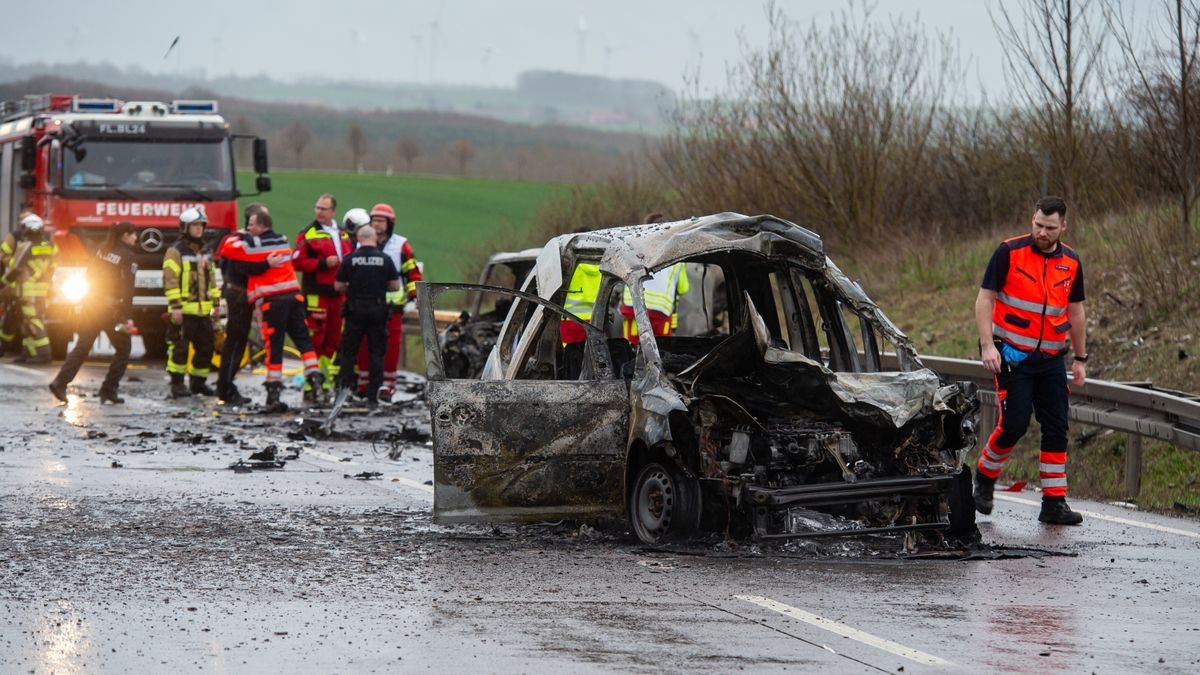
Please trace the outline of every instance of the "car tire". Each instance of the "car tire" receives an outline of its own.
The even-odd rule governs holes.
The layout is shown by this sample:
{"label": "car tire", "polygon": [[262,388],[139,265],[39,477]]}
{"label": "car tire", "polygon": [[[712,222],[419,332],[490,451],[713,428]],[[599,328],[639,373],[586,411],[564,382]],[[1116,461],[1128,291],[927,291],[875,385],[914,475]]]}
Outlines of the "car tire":
{"label": "car tire", "polygon": [[948,497],[950,513],[949,512],[950,528],[948,534],[951,539],[969,542],[976,542],[980,540],[981,536],[977,527],[975,517],[976,513],[973,495],[972,473],[969,466],[964,466],[960,472],[955,477]]}
{"label": "car tire", "polygon": [[630,524],[634,533],[642,542],[653,545],[681,539],[694,535],[699,528],[700,504],[700,491],[696,480],[686,476],[677,468],[652,461],[641,468],[629,491],[627,505]]}

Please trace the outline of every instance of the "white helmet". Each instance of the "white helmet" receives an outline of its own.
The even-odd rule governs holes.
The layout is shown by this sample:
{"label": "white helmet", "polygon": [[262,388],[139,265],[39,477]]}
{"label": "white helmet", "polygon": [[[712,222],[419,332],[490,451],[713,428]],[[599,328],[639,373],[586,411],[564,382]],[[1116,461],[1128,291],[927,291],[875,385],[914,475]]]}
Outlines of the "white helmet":
{"label": "white helmet", "polygon": [[42,232],[44,229],[45,224],[42,218],[35,214],[31,214],[22,219],[20,225],[27,231]]}
{"label": "white helmet", "polygon": [[202,208],[198,207],[193,207],[187,209],[182,212],[179,218],[179,222],[181,229],[185,229],[192,224],[199,221],[207,224],[207,218]]}
{"label": "white helmet", "polygon": [[343,220],[343,228],[349,232],[355,232],[359,227],[369,224],[371,220],[369,213],[364,208],[351,208],[345,214]]}

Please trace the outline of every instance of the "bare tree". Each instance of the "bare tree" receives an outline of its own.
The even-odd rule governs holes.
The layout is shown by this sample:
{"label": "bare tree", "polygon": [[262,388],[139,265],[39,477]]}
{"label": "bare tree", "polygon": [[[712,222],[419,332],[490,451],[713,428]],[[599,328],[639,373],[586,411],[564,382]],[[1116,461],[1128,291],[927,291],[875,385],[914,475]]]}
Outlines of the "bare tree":
{"label": "bare tree", "polygon": [[368,151],[368,144],[366,136],[363,130],[359,124],[355,121],[349,128],[346,139],[347,144],[351,151],[352,155],[352,171],[362,172],[361,159]]}
{"label": "bare tree", "polygon": [[[1024,0],[1016,17],[1004,3],[997,3],[992,19],[1005,54],[1007,75],[1018,98],[1017,105],[1028,120],[1026,146],[1043,149],[1048,155],[1053,182],[1042,188],[1060,193],[1077,208],[1083,184],[1092,177],[1100,145],[1095,142],[1096,123],[1093,102],[1096,72],[1103,59],[1105,35],[1092,27],[1095,1],[1091,0]],[[1031,158],[1040,164],[1044,157]]]}
{"label": "bare tree", "polygon": [[476,150],[470,142],[460,139],[453,142],[449,147],[449,153],[458,163],[460,175],[466,176],[467,165],[476,155]]}
{"label": "bare tree", "polygon": [[304,124],[299,121],[294,121],[283,130],[283,138],[284,144],[295,154],[297,170],[302,168],[302,158],[304,152],[312,140],[312,134]]}
{"label": "bare tree", "polygon": [[409,136],[402,136],[396,140],[396,154],[402,158],[406,164],[406,171],[412,173],[412,164],[415,159],[421,155],[421,149],[416,139]]}
{"label": "bare tree", "polygon": [[1159,21],[1148,26],[1144,35],[1135,35],[1129,28],[1130,22],[1121,12],[1119,6],[1109,0],[1105,7],[1105,13],[1129,76],[1124,93],[1124,101],[1141,130],[1136,144],[1141,145],[1144,164],[1161,184],[1178,199],[1182,237],[1190,245],[1193,234],[1192,213],[1197,197],[1197,126],[1200,122],[1200,72],[1197,67],[1197,58],[1200,51],[1200,5],[1194,0],[1163,0]]}
{"label": "bare tree", "polygon": [[826,28],[814,22],[806,29],[787,19],[773,4],[768,6],[770,33],[766,46],[749,48],[743,63],[731,70],[730,94],[716,99],[698,92],[677,109],[673,133],[666,139],[656,167],[695,210],[769,212],[807,222],[824,222],[845,235],[880,231],[905,221],[922,191],[930,144],[947,91],[961,80],[954,53],[944,36],[934,36],[912,21],[897,17],[885,25],[871,19],[871,9],[863,5]]}

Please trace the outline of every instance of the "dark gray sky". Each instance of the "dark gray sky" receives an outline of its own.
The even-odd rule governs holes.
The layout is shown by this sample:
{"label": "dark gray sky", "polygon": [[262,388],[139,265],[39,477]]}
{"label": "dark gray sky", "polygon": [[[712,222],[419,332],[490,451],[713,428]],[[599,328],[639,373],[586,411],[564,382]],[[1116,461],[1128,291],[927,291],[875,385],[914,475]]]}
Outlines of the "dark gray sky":
{"label": "dark gray sky", "polygon": [[[183,3],[170,0],[58,0],[51,11],[37,2],[7,3],[0,58],[13,62],[107,61],[123,67],[135,65],[153,72],[203,71],[208,75],[267,75],[284,81],[313,76],[335,79],[510,86],[521,71],[538,68],[656,80],[675,89],[682,88],[685,74],[698,68],[701,85],[709,91],[723,84],[726,65],[739,59],[741,39],[764,41],[768,27],[762,2],[718,0],[298,0],[292,2],[213,0]],[[977,90],[980,83],[992,94],[1003,90],[1002,54],[984,0],[892,0],[879,3],[874,13],[880,20],[896,14],[919,17],[930,31],[950,31],[969,67],[967,88]],[[849,6],[842,1],[778,0],[785,14],[803,23],[825,20]],[[174,36],[182,36],[172,55],[163,57]],[[39,30],[13,30],[18,26],[38,26]]]}

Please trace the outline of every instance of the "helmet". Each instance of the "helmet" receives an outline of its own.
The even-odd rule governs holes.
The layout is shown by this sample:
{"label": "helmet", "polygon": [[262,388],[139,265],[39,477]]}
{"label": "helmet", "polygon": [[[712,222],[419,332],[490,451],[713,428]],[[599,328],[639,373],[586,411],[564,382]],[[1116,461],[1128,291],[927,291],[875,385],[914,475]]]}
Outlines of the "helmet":
{"label": "helmet", "polygon": [[44,230],[45,223],[42,218],[35,214],[30,214],[21,220],[21,225],[25,231],[36,232],[40,232]]}
{"label": "helmet", "polygon": [[394,223],[396,218],[394,210],[389,204],[383,203],[379,203],[374,206],[370,213],[370,217],[383,217]]}
{"label": "helmet", "polygon": [[371,218],[365,209],[359,208],[351,208],[345,214],[343,220],[343,225],[344,229],[350,232],[356,231],[359,227],[369,224]]}
{"label": "helmet", "polygon": [[179,223],[181,229],[185,229],[192,224],[196,222],[201,222],[207,225],[207,218],[205,213],[202,208],[197,207],[193,207],[185,210],[180,214]]}

